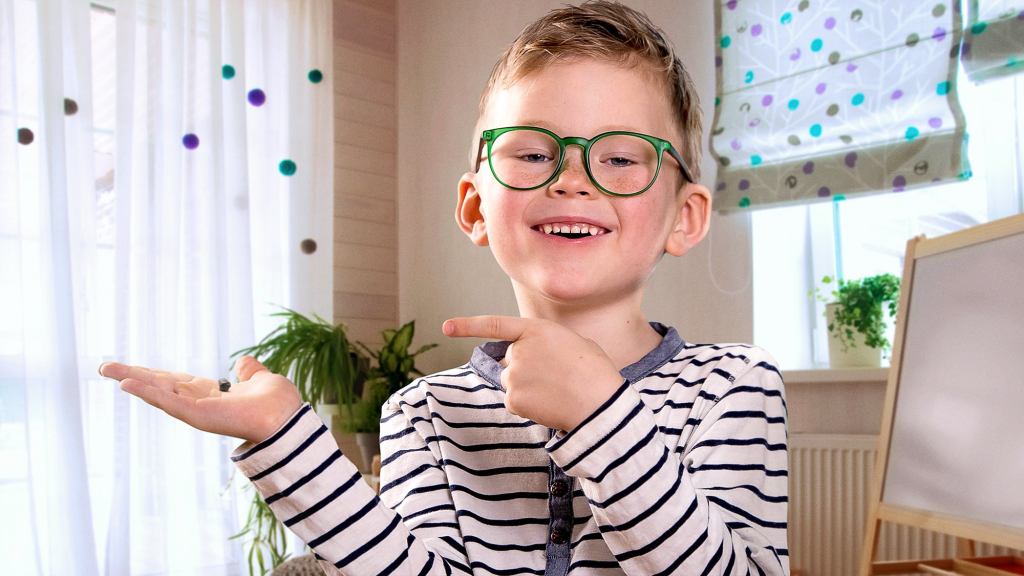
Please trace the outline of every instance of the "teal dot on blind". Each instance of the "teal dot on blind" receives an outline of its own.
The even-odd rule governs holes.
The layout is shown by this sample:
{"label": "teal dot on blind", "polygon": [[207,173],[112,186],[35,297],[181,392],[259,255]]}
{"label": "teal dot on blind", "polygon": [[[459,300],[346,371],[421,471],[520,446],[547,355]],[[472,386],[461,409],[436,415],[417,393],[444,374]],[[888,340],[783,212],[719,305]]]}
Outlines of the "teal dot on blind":
{"label": "teal dot on blind", "polygon": [[786,12],[784,13],[783,13],[780,19],[780,23],[784,25],[789,24],[792,20],[792,15],[790,12]]}
{"label": "teal dot on blind", "polygon": [[280,162],[278,168],[281,174],[287,176],[291,176],[296,173],[297,167],[295,162],[289,159],[285,159]]}
{"label": "teal dot on blind", "polygon": [[320,83],[323,79],[323,74],[321,70],[317,69],[313,69],[309,71],[307,76],[309,81],[315,84]]}
{"label": "teal dot on blind", "polygon": [[227,64],[223,65],[221,70],[223,79],[228,80],[232,79],[236,74],[236,70],[232,65]]}
{"label": "teal dot on blind", "polygon": [[853,106],[857,106],[861,105],[864,101],[865,97],[863,93],[856,93],[851,99],[851,103]]}
{"label": "teal dot on blind", "polygon": [[762,162],[762,157],[759,155],[752,155],[750,158],[751,165],[754,166],[760,165]]}
{"label": "teal dot on blind", "polygon": [[787,106],[789,110],[796,110],[799,106],[799,100],[794,98],[788,101]]}
{"label": "teal dot on blind", "polygon": [[987,27],[987,23],[983,21],[982,22],[978,22],[972,25],[970,29],[972,34],[977,35],[984,33]]}
{"label": "teal dot on blind", "polygon": [[728,48],[731,44],[731,37],[727,35],[721,38],[720,44],[722,48]]}
{"label": "teal dot on blind", "polygon": [[936,93],[939,95],[944,95],[948,94],[950,87],[950,83],[947,81],[941,81],[936,86]]}
{"label": "teal dot on blind", "polygon": [[745,83],[747,83],[748,84],[752,82],[754,78],[754,73],[752,70],[748,70],[745,74],[745,79],[744,77]]}
{"label": "teal dot on blind", "polygon": [[811,43],[810,47],[813,52],[818,52],[822,49],[823,45],[823,41],[819,38],[815,38]]}
{"label": "teal dot on blind", "polygon": [[809,132],[812,137],[820,137],[822,133],[822,126],[816,123],[810,127]]}
{"label": "teal dot on blind", "polygon": [[1006,67],[1012,67],[1010,68],[1017,66],[1021,64],[1021,61],[1016,58],[1017,57],[1011,56],[1007,59]]}
{"label": "teal dot on blind", "polygon": [[906,140],[910,141],[918,137],[920,133],[918,129],[913,126],[911,126],[906,129],[905,136]]}
{"label": "teal dot on blind", "polygon": [[739,200],[738,205],[741,208],[745,208],[750,206],[751,202],[750,198],[745,196],[746,197],[743,197]]}
{"label": "teal dot on blind", "polygon": [[833,196],[833,201],[836,202],[840,202],[846,199],[845,195],[840,194],[838,195]]}
{"label": "teal dot on blind", "polygon": [[720,105],[721,99],[720,101],[720,97],[716,97],[714,103],[714,104],[716,107]]}

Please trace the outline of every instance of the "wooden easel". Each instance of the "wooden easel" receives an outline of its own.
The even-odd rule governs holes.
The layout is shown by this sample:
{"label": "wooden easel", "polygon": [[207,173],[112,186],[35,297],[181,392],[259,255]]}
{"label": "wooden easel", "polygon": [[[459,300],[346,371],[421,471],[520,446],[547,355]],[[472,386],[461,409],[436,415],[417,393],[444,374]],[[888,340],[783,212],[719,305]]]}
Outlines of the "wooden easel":
{"label": "wooden easel", "polygon": [[[904,367],[906,340],[914,287],[915,266],[920,259],[963,249],[971,250],[993,241],[1018,243],[1018,236],[1024,239],[1024,214],[932,239],[917,237],[908,241],[891,367],[889,375],[867,525],[859,571],[860,575],[923,573],[945,576],[960,575],[1024,575],[1024,558],[1008,557],[981,559],[971,558],[975,553],[974,542],[1024,550],[1024,528],[901,505],[886,501],[884,492],[889,471],[894,422]],[[875,562],[881,521],[906,525],[953,536],[958,539],[958,558],[901,562]],[[1024,478],[1021,478],[1020,498],[1024,498]],[[1024,250],[1018,257],[1024,259]]]}

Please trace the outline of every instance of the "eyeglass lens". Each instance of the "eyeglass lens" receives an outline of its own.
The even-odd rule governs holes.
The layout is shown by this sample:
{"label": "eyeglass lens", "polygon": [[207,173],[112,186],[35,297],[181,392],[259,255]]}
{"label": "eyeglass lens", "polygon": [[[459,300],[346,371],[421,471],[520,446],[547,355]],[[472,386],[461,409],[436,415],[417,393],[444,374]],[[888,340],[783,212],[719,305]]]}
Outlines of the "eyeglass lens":
{"label": "eyeglass lens", "polygon": [[[637,136],[612,133],[592,142],[588,157],[590,170],[595,182],[608,191],[618,194],[633,194],[646,188],[657,175],[659,156],[658,151],[653,144]],[[546,133],[533,130],[513,130],[500,135],[492,142],[490,161],[496,177],[505,185],[512,188],[534,188],[547,181],[558,167],[560,150],[558,142]]]}

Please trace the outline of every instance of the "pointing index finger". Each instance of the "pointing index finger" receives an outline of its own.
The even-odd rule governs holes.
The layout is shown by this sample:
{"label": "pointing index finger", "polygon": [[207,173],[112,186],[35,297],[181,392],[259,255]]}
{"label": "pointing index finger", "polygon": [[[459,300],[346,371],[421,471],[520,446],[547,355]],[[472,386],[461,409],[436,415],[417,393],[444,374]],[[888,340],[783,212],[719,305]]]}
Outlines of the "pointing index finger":
{"label": "pointing index finger", "polygon": [[453,318],[445,321],[442,327],[443,334],[450,337],[469,337],[494,338],[502,340],[515,341],[521,338],[528,327],[528,320],[523,318],[507,316],[483,315],[482,316],[462,317]]}

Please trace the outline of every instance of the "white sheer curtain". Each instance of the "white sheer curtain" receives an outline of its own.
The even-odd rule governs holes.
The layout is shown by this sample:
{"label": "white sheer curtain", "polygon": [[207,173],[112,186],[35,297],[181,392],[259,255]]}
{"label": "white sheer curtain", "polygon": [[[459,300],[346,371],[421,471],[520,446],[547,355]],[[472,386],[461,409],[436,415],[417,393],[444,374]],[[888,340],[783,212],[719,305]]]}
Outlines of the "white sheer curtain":
{"label": "white sheer curtain", "polygon": [[[127,0],[93,3],[83,0],[0,0],[0,511],[0,561],[4,573],[35,574],[244,574],[242,543],[227,539],[239,529],[249,496],[227,487],[232,470],[227,455],[236,442],[194,432],[117,390],[116,384],[95,375],[99,362],[110,359],[226,376],[230,354],[268,332],[273,304],[331,317],[332,112],[331,7],[329,0]],[[317,244],[311,255],[299,249],[303,239]]]}

